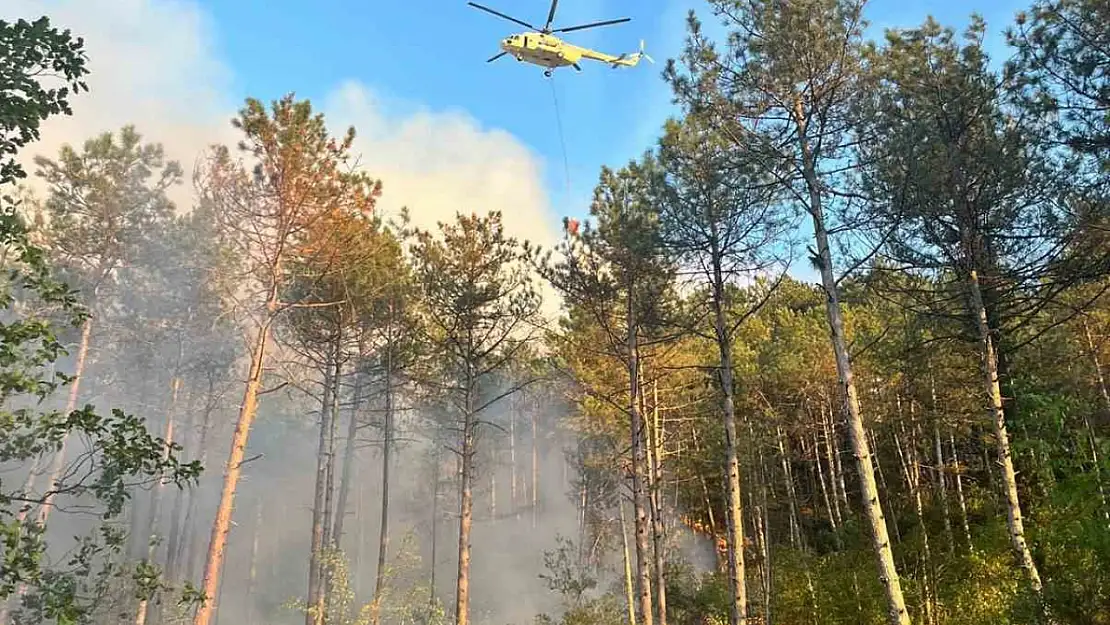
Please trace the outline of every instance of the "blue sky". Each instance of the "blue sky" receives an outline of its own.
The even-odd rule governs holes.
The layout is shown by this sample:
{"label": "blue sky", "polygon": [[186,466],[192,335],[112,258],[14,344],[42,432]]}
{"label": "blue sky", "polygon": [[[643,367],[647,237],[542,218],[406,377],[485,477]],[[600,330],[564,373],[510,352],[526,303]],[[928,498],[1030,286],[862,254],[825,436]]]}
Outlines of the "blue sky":
{"label": "blue sky", "polygon": [[[464,112],[485,127],[506,130],[540,156],[544,165],[543,177],[554,209],[563,214],[583,214],[600,165],[620,165],[650,147],[663,120],[671,113],[668,87],[660,78],[664,61],[680,52],[684,35],[684,15],[694,7],[707,23],[712,20],[703,0],[561,0],[556,25],[568,25],[601,19],[632,17],[630,23],[567,34],[568,41],[610,52],[634,51],[642,38],[658,64],[618,70],[587,64],[582,73],[561,70],[554,79],[569,163],[569,196],[551,87],[538,68],[504,58],[490,65],[483,61],[496,52],[498,39],[518,29],[513,24],[468,7],[464,0],[415,0],[376,2],[364,0],[198,0],[210,18],[219,55],[231,70],[234,92],[270,100],[290,91],[318,101],[344,80],[356,80],[370,87],[390,112],[402,115],[421,109]],[[918,25],[930,12],[943,23],[961,27],[972,10],[984,14],[996,42],[1016,11],[1028,4],[1023,0],[981,0],[971,3],[954,0],[872,0],[867,14],[876,37],[884,27]],[[484,4],[534,24],[544,22],[547,0],[487,0]]]}

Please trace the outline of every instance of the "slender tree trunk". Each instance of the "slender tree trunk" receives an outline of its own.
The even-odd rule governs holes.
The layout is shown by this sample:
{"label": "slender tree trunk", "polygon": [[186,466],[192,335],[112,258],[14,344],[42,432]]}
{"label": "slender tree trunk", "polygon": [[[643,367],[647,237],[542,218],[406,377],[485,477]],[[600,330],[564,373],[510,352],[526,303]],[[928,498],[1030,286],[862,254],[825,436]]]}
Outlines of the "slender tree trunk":
{"label": "slender tree trunk", "polygon": [[356,441],[358,430],[358,415],[362,402],[363,378],[356,366],[353,404],[351,408],[346,436],[344,455],[339,486],[334,524],[334,529],[332,533],[334,543],[337,548],[341,545],[349,503],[355,457]]}
{"label": "slender tree trunk", "polygon": [[731,625],[747,625],[747,595],[744,553],[744,544],[739,446],[736,424],[732,354],[732,340],[727,315],[726,286],[721,264],[721,254],[714,235],[712,253],[713,271],[712,282],[715,337],[720,361],[718,373],[722,391],[723,414],[725,441],[725,471],[728,505],[727,510],[728,530],[727,539],[731,606],[730,619]]}
{"label": "slender tree trunk", "polygon": [[629,625],[636,625],[636,601],[634,589],[631,558],[630,547],[629,549],[626,517],[624,509],[624,505],[623,496],[619,496],[618,503],[623,551],[624,577]]}
{"label": "slender tree trunk", "polygon": [[[192,625],[209,625],[214,609],[214,600],[220,587],[220,580],[227,539],[231,524],[233,503],[251,427],[256,414],[270,330],[277,310],[278,285],[275,281],[270,286],[266,304],[266,319],[259,328],[252,351],[249,372],[226,466],[220,500],[212,528],[203,581],[201,589],[207,599],[197,608]],[[273,268],[273,275],[280,275],[281,267],[279,261]]]}
{"label": "slender tree trunk", "polygon": [[837,440],[837,430],[832,424],[833,418],[827,402],[821,402],[820,409],[822,431],[824,436],[826,464],[829,470],[829,481],[832,492],[831,500],[838,525],[843,523],[843,513],[841,507],[841,501],[847,506],[847,501],[843,486],[843,475],[839,459],[839,444]]}
{"label": "slender tree trunk", "polygon": [[1042,590],[1042,582],[1024,535],[1024,526],[1015,472],[1007,429],[997,366],[997,357],[986,314],[977,271],[972,269],[969,278],[969,287],[972,311],[977,323],[979,334],[981,359],[989,410],[995,434],[998,458],[1002,471],[1002,484],[1007,506],[1007,519],[1012,547],[1032,589],[1039,595]]}
{"label": "slender tree trunk", "polygon": [[436,602],[436,577],[437,557],[439,500],[440,468],[439,452],[436,448],[433,475],[433,492],[431,514],[430,572],[429,579],[429,607],[434,607]]}
{"label": "slender tree trunk", "polygon": [[305,625],[322,625],[324,616],[319,609],[324,593],[322,586],[323,554],[325,547],[325,523],[329,438],[331,414],[331,395],[334,387],[332,378],[333,374],[332,354],[329,347],[322,393],[316,474],[314,493],[308,579],[307,606],[305,617]]}
{"label": "slender tree trunk", "polygon": [[[164,481],[160,479],[152,494],[147,516],[142,535],[146,538],[146,550],[144,560],[153,565],[157,551],[158,525],[160,520],[161,502],[164,490]],[[166,416],[166,423],[163,437],[165,444],[162,459],[163,463],[168,459],[173,442],[175,422],[175,412],[180,384],[180,379],[175,376],[171,382],[171,396]],[[143,625],[147,621],[149,609],[149,598],[144,597],[140,601],[136,612],[135,625]]]}
{"label": "slender tree trunk", "polygon": [[341,396],[342,368],[340,357],[340,342],[337,338],[335,348],[335,356],[331,381],[332,385],[332,391],[330,397],[331,403],[327,409],[331,412],[328,421],[327,444],[327,464],[324,515],[324,544],[326,549],[335,549],[337,541],[333,530],[336,522],[335,489],[336,475],[337,425],[339,421],[339,404]]}
{"label": "slender tree trunk", "polygon": [[[383,598],[389,536],[389,508],[390,474],[393,446],[394,429],[393,398],[392,388],[393,384],[393,358],[392,321],[391,319],[385,348],[384,369],[384,396],[382,474],[381,511],[373,606],[371,613],[371,625],[380,624],[381,604]],[[390,308],[392,313],[392,302]]]}
{"label": "slender tree trunk", "polygon": [[[82,324],[81,335],[75,363],[74,372],[70,385],[66,406],[63,414],[67,415],[75,410],[79,395],[79,391],[91,340],[92,317],[88,316]],[[38,520],[40,524],[45,525],[51,510],[65,464],[65,457],[69,435],[68,431],[54,456],[50,471],[49,488],[39,510]]]}
{"label": "slender tree trunk", "polygon": [[880,581],[884,587],[888,606],[888,622],[892,625],[909,625],[911,621],[906,607],[899,576],[894,561],[886,522],[880,501],[862,415],[847,344],[839,299],[838,284],[834,275],[832,258],[822,205],[822,191],[806,136],[806,121],[798,101],[795,114],[802,157],[802,167],[809,194],[809,211],[812,218],[822,284],[825,294],[831,342],[834,350],[841,391],[846,401],[848,433],[856,459],[861,493],[861,500],[875,555]]}
{"label": "slender tree trunk", "polygon": [[[931,583],[929,571],[932,566],[932,561],[928,538],[928,533],[924,517],[924,510],[919,485],[919,468],[911,456],[908,460],[906,451],[904,451],[901,437],[895,432],[894,437],[895,445],[910,496],[913,501],[914,509],[922,539],[922,553],[925,564],[922,570],[922,612],[926,625],[933,625],[933,613],[931,597]],[[899,398],[899,416],[901,416],[901,402]]]}
{"label": "slender tree trunk", "polygon": [[[197,562],[199,555],[196,521],[197,495],[197,488],[192,488],[188,490],[185,517],[183,522],[184,536],[177,557],[185,566],[184,579],[193,581]],[[214,383],[210,377],[209,392],[202,421],[197,450],[195,457],[202,466],[206,466],[208,438],[211,427],[211,418],[216,406],[215,397]]]}
{"label": "slender tree trunk", "polygon": [[[174,501],[170,516],[170,525],[167,540],[165,574],[166,580],[172,585],[178,582],[178,572],[179,552],[182,542],[182,515],[185,509],[187,495],[191,488],[178,488],[174,494]],[[185,431],[189,434],[188,449],[189,456],[195,459],[198,454],[199,434],[196,430],[196,415],[190,401],[190,405],[187,409],[188,414],[185,425]]]}
{"label": "slender tree trunk", "polygon": [[953,434],[949,432],[949,442],[951,459],[954,475],[954,483],[961,515],[960,517],[965,540],[969,550],[973,550],[972,538],[969,525],[969,520],[966,502],[964,495],[962,474],[962,470]]}
{"label": "slender tree trunk", "polygon": [[838,535],[838,524],[836,515],[833,508],[832,500],[835,500],[835,496],[830,499],[828,485],[827,487],[825,472],[822,465],[820,443],[816,433],[813,434],[814,456],[814,461],[817,477],[829,520],[835,536]]}
{"label": "slender tree trunk", "polygon": [[[1088,416],[1084,413],[1083,420],[1087,435],[1096,482],[1103,508],[1103,517],[1110,522],[1110,498],[1107,494],[1107,489],[1104,483],[1101,464],[1096,437]],[[1083,326],[1087,344],[1100,392],[1107,414],[1110,414],[1110,397],[1104,377],[1102,367],[1089,325],[1084,318]]]}
{"label": "slender tree trunk", "polygon": [[666,604],[666,538],[662,507],[663,499],[661,492],[662,473],[661,462],[663,435],[658,403],[658,389],[657,380],[653,380],[652,426],[649,430],[650,440],[648,453],[650,477],[650,497],[652,512],[653,539],[657,613],[658,625],[666,625],[667,619]]}
{"label": "slender tree trunk", "polygon": [[256,513],[252,535],[252,543],[249,564],[249,573],[245,604],[246,618],[247,625],[254,625],[256,611],[255,606],[257,590],[257,565],[264,504],[264,499],[260,496],[256,505]]}
{"label": "slender tree trunk", "polygon": [[533,406],[531,413],[531,475],[532,529],[538,527],[539,500],[538,498],[539,492],[538,486],[539,476],[538,447],[538,406]]}
{"label": "slender tree trunk", "polygon": [[798,516],[798,508],[796,491],[790,462],[784,442],[785,437],[781,427],[776,427],[776,437],[783,477],[786,488],[788,500],[790,539],[791,547],[795,549],[803,547]]}
{"label": "slender tree trunk", "polygon": [[[762,583],[764,596],[764,620],[763,625],[772,625],[773,583],[772,538],[770,534],[769,520],[768,485],[767,471],[762,446],[757,446],[759,469],[760,519],[760,523],[762,538],[762,554],[764,562]],[[749,423],[752,441],[755,441],[754,432]]]}
{"label": "slender tree trunk", "polygon": [[1101,361],[1088,323],[1084,318],[1083,323],[1084,332],[1097,382],[1104,409],[1110,414],[1110,392],[1105,379]]}
{"label": "slender tree trunk", "polygon": [[515,426],[517,417],[517,403],[514,397],[510,396],[509,403],[509,440],[510,462],[510,508],[517,518],[520,519],[518,495],[517,491],[518,483],[516,449],[516,430]]}
{"label": "slender tree trunk", "polygon": [[468,373],[464,411],[463,436],[461,455],[460,496],[460,506],[458,552],[458,566],[455,621],[455,625],[469,625],[469,605],[470,557],[471,549],[470,538],[472,522],[472,493],[474,438],[474,403],[475,385]]}
{"label": "slender tree trunk", "polygon": [[842,442],[840,432],[844,417],[836,418],[831,406],[826,402],[833,447],[833,465],[836,477],[834,484],[839,490],[839,498],[843,512],[841,518],[842,520],[851,514],[850,502],[847,494],[845,473],[842,461]]}
{"label": "slender tree trunk", "polygon": [[626,339],[627,371],[630,383],[629,398],[630,431],[632,460],[631,465],[637,572],[637,591],[639,615],[643,625],[653,625],[653,609],[649,555],[649,520],[647,516],[648,505],[644,485],[645,474],[644,425],[640,407],[640,391],[638,329],[638,321],[635,315],[635,299],[633,285],[627,285],[627,335]]}
{"label": "slender tree trunk", "polygon": [[945,535],[948,543],[948,552],[952,554],[955,550],[955,542],[950,513],[946,471],[947,467],[944,457],[939,425],[934,418],[933,428],[934,458],[935,456],[938,493],[938,498],[941,504]]}

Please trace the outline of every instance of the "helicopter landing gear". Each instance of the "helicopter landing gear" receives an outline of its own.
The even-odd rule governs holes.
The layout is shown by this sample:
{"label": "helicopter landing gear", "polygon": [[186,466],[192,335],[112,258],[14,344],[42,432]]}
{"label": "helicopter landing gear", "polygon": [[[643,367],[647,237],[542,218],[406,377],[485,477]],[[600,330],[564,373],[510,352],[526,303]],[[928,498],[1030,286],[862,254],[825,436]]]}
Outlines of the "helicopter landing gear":
{"label": "helicopter landing gear", "polygon": [[543,72],[545,77],[549,79],[552,75],[552,70],[548,69]]}

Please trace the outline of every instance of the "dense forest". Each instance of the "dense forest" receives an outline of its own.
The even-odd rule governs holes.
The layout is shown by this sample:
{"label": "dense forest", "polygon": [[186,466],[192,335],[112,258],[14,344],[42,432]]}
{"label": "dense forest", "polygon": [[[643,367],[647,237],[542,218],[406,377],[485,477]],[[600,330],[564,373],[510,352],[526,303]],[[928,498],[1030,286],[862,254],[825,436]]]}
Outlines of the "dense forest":
{"label": "dense forest", "polygon": [[[499,213],[464,212],[428,231],[375,206],[391,184],[357,167],[353,128],[334,132],[307,99],[246,100],[232,123],[241,141],[210,148],[189,172],[135,127],[111,128],[52,155],[35,151],[42,121],[79,109],[88,71],[80,27],[37,16],[0,24],[0,299],[0,624],[256,625],[305,621],[305,625],[561,624],[565,625],[1110,624],[1110,55],[1110,4],[1105,0],[1038,0],[1006,27],[1007,59],[988,59],[982,19],[957,32],[932,20],[868,41],[863,0],[714,0],[688,17],[685,51],[664,70],[676,111],[640,158],[600,172],[587,220],[566,219],[560,244],[546,250],[506,234]],[[725,23],[726,40],[706,36],[697,15]],[[170,201],[177,186],[196,190],[189,207]]]}

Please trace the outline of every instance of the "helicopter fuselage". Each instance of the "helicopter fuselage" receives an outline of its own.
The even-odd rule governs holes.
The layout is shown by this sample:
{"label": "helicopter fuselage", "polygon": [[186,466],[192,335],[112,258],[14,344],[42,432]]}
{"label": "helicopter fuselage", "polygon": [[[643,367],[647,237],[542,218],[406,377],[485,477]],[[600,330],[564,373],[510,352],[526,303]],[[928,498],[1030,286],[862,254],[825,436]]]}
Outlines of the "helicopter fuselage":
{"label": "helicopter fuselage", "polygon": [[588,50],[565,42],[552,35],[535,32],[512,35],[501,41],[500,48],[518,60],[547,68],[554,68],[574,65],[580,61]]}
{"label": "helicopter fuselage", "polygon": [[545,68],[545,74],[549,75],[554,68],[572,66],[579,70],[578,64],[583,58],[608,64],[614,67],[623,66],[630,67],[635,66],[644,55],[640,53],[630,54],[612,55],[568,43],[553,35],[540,32],[530,32],[508,36],[500,42],[500,49],[522,62],[526,62]]}

